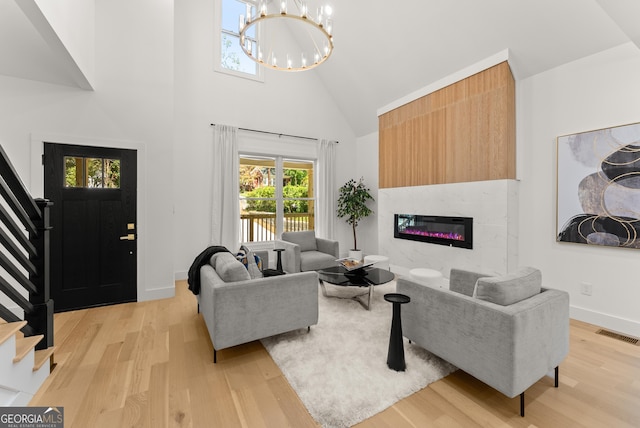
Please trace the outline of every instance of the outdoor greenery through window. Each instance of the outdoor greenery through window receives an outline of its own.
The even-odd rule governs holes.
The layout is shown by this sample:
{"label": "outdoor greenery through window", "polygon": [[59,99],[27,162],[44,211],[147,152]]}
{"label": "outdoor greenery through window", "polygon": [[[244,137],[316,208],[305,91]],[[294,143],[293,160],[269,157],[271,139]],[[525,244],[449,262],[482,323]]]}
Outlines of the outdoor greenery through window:
{"label": "outdoor greenery through window", "polygon": [[239,172],[241,227],[241,242],[265,241],[276,239],[283,231],[314,230],[314,211],[315,203],[313,186],[314,178],[313,169],[314,165],[313,161],[284,159],[280,157],[259,157],[241,156]]}
{"label": "outdoor greenery through window", "polygon": [[120,188],[121,171],[119,159],[90,158],[80,157],[64,157],[65,171],[65,180],[64,187],[69,188],[105,188],[116,189]]}
{"label": "outdoor greenery through window", "polygon": [[[240,16],[255,15],[255,2],[250,1],[232,0],[221,0],[222,9],[221,14],[222,18],[221,33],[220,65],[224,69],[247,74],[254,76],[258,76],[258,65],[244,54],[239,44],[239,24]],[[250,28],[246,35],[253,44],[253,49],[257,49],[256,40],[255,28]]]}

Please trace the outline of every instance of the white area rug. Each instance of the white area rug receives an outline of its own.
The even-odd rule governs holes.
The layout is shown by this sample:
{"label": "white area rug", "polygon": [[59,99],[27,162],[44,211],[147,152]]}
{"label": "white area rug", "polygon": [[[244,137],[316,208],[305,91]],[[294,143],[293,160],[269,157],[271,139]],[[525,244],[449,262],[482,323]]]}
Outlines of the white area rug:
{"label": "white area rug", "polygon": [[[314,419],[324,427],[348,427],[370,417],[422,388],[454,371],[454,367],[416,345],[404,340],[406,372],[397,372],[388,368],[386,363],[393,305],[383,299],[385,293],[395,292],[395,281],[375,288],[370,311],[366,310],[356,301],[323,297],[319,288],[319,324],[311,327],[311,331],[300,330],[264,339],[262,342]],[[364,288],[341,288],[327,284],[327,291],[331,294],[351,295],[364,292]]]}

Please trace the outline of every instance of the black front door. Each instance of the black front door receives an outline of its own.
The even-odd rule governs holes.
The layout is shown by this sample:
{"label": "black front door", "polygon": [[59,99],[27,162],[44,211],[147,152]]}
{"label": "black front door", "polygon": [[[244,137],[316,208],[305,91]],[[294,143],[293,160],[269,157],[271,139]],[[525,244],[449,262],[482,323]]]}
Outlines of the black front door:
{"label": "black front door", "polygon": [[134,301],[137,297],[136,273],[136,151],[132,150],[45,143],[44,157],[45,173],[44,187],[45,197],[54,203],[50,211],[51,217],[51,292],[56,312],[102,305]]}

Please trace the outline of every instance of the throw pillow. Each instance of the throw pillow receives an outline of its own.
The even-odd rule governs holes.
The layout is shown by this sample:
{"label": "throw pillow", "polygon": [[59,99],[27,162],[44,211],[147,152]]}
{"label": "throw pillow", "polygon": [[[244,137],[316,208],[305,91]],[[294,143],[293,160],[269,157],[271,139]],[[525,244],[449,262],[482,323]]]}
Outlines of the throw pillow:
{"label": "throw pillow", "polygon": [[263,277],[262,270],[262,263],[259,257],[255,255],[250,249],[243,245],[240,249],[240,251],[238,254],[238,258],[243,264],[249,273],[251,279],[261,278]]}
{"label": "throw pillow", "polygon": [[218,275],[225,282],[234,282],[247,280],[251,280],[249,273],[242,263],[237,260],[233,254],[229,253],[219,253],[215,260],[215,269]]}
{"label": "throw pillow", "polygon": [[477,280],[476,286],[474,292],[474,296],[479,299],[505,306],[521,301],[540,293],[541,289],[541,274],[540,270],[530,267],[523,267],[513,273],[502,276],[494,277],[484,277]]}

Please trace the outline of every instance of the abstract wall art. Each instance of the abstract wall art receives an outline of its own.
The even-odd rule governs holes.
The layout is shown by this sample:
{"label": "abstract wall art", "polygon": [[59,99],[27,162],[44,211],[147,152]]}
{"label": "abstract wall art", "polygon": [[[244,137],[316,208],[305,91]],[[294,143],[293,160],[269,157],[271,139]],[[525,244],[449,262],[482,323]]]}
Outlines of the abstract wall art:
{"label": "abstract wall art", "polygon": [[615,247],[640,248],[640,123],[614,127],[557,137],[557,241]]}

